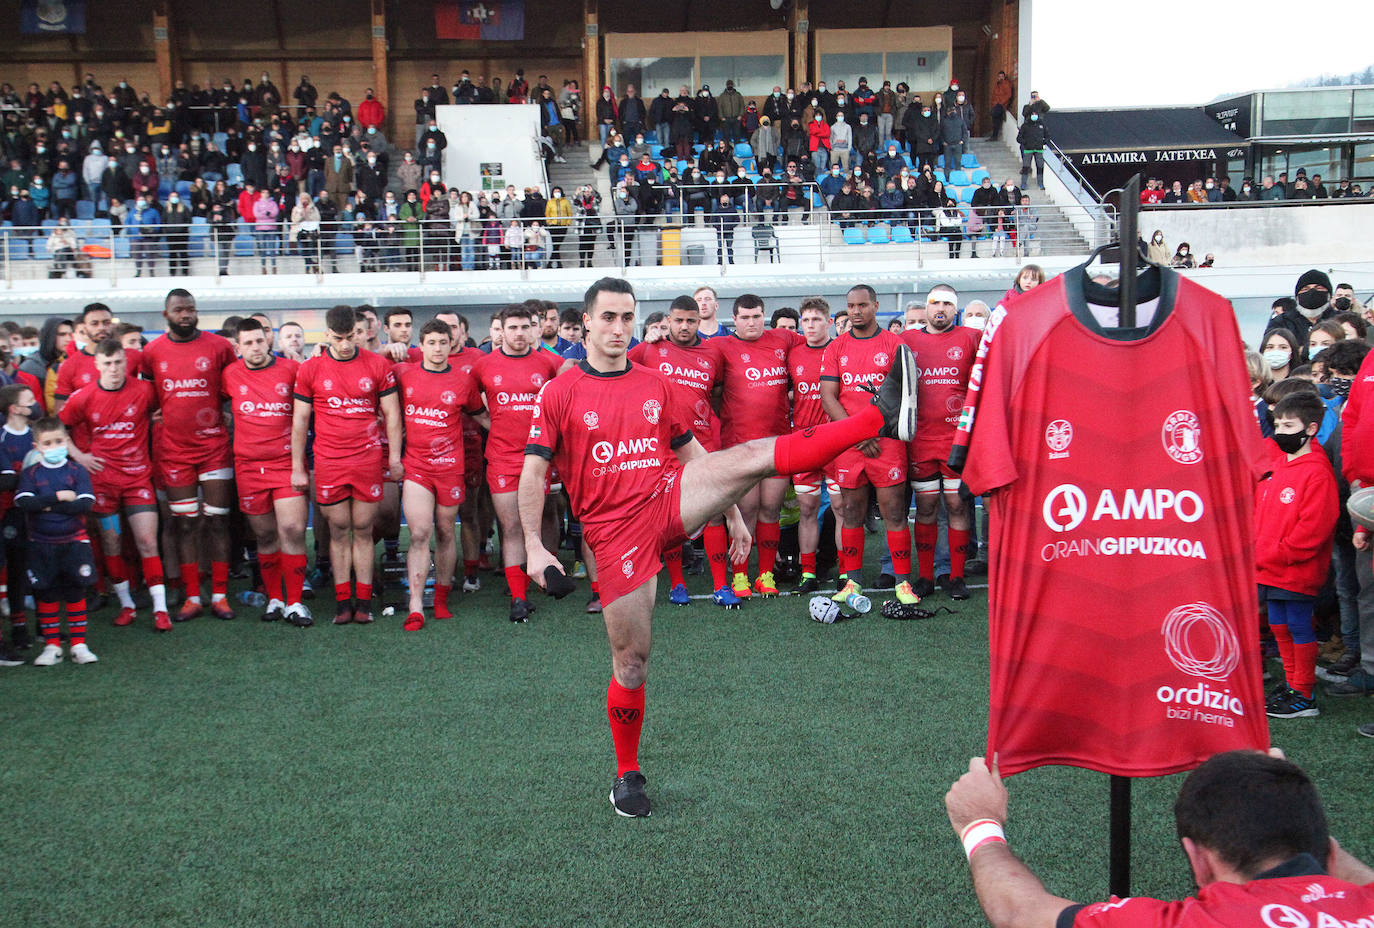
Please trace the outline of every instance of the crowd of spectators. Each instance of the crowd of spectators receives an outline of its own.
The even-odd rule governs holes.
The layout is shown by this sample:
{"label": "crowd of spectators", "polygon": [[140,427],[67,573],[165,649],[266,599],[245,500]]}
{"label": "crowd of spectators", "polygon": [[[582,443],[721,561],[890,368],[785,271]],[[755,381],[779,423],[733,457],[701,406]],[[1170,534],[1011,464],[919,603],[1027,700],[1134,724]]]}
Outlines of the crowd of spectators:
{"label": "crowd of spectators", "polygon": [[1237,190],[1232,184],[1229,177],[1212,175],[1194,180],[1185,187],[1181,181],[1176,180],[1167,185],[1161,178],[1149,177],[1140,195],[1141,205],[1210,204],[1246,202],[1296,201],[1361,198],[1374,195],[1374,189],[1366,194],[1359,183],[1344,178],[1329,189],[1319,173],[1309,177],[1305,168],[1298,168],[1291,182],[1286,170],[1277,176],[1263,175],[1258,186],[1252,177],[1244,177]]}

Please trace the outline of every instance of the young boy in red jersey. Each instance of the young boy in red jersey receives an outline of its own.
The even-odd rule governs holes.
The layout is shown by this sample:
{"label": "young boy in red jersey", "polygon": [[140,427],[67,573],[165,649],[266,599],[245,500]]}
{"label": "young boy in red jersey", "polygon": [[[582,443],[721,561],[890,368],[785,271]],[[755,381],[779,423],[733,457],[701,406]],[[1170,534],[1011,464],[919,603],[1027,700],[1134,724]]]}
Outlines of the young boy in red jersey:
{"label": "young boy in red jersey", "polygon": [[1338,511],[1338,493],[1335,477],[1326,455],[1312,447],[1326,408],[1315,390],[1290,394],[1274,407],[1275,441],[1283,455],[1274,457],[1275,470],[1260,483],[1255,508],[1255,541],[1260,600],[1267,602],[1269,625],[1279,647],[1285,679],[1266,702],[1266,715],[1275,718],[1315,717],[1320,714],[1313,698],[1318,643],[1314,634],[1312,618],[1315,596],[1327,578]]}

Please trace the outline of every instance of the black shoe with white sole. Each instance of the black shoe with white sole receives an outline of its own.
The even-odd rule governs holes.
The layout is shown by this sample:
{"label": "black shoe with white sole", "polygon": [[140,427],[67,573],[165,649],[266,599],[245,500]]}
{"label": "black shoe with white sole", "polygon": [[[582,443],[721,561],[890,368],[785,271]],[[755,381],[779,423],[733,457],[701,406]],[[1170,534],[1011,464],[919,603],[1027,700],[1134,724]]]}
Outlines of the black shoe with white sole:
{"label": "black shoe with white sole", "polygon": [[903,345],[898,350],[889,373],[874,391],[873,403],[878,407],[886,421],[879,436],[911,441],[916,429],[918,372],[915,356],[907,345]]}
{"label": "black shoe with white sole", "polygon": [[942,588],[950,598],[957,601],[968,600],[970,597],[970,593],[964,580],[961,576],[957,578],[947,578],[942,584]]}
{"label": "black shoe with white sole", "polygon": [[628,771],[614,782],[609,798],[617,814],[623,817],[647,817],[651,815],[650,802],[645,789],[647,780],[642,773],[636,770]]}
{"label": "black shoe with white sole", "polygon": [[521,624],[526,623],[532,610],[526,600],[516,598],[511,601],[509,616],[509,620],[513,623]]}

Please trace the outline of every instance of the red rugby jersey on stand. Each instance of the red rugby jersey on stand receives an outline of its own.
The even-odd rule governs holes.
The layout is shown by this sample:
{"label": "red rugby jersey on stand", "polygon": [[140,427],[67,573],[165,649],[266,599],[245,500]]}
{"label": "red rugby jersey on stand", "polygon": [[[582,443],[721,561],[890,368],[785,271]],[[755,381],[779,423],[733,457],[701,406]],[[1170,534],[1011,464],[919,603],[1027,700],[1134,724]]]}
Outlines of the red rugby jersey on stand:
{"label": "red rugby jersey on stand", "polygon": [[719,344],[717,340],[698,338],[697,344],[687,347],[679,346],[670,339],[662,339],[653,343],[642,342],[629,351],[628,355],[632,363],[641,365],[662,375],[672,386],[677,403],[690,412],[694,435],[708,437],[719,431],[719,424],[711,402],[711,393],[723,375],[721,361],[713,346]]}
{"label": "red rugby jersey on stand", "polygon": [[400,365],[396,370],[401,399],[405,437],[404,466],[406,471],[443,472],[453,471],[462,472],[465,468],[463,432],[463,421],[467,416],[482,413],[483,405],[474,379],[468,372],[454,368],[451,356],[449,365],[442,371],[428,371],[421,363]]}
{"label": "red rugby jersey on stand", "polygon": [[530,429],[530,421],[540,389],[556,375],[562,360],[547,351],[535,349],[521,356],[512,356],[498,349],[477,359],[470,372],[485,400],[491,423],[486,450],[487,463],[502,473],[518,473],[523,465],[524,450]]}
{"label": "red rugby jersey on stand", "polygon": [[792,390],[792,429],[798,430],[826,423],[830,421],[821,401],[820,382],[824,353],[830,342],[814,347],[804,341],[791,349],[787,357],[787,362]]}
{"label": "red rugby jersey on stand", "polygon": [[229,403],[234,418],[233,449],[236,460],[264,469],[278,468],[286,470],[291,469],[291,436],[294,404],[292,396],[300,364],[295,360],[273,356],[263,368],[249,368],[241,358],[224,369],[222,379],[222,394]]}
{"label": "red rugby jersey on stand", "polygon": [[320,355],[306,360],[298,369],[293,397],[312,404],[314,412],[314,455],[316,460],[347,458],[361,454],[379,452],[382,444],[379,422],[381,398],[397,390],[391,362],[365,349],[358,349],[350,359],[340,361],[327,349]]}
{"label": "red rugby jersey on stand", "polygon": [[909,457],[912,462],[943,461],[948,457],[966,396],[969,378],[982,334],[979,330],[957,325],[939,333],[913,329],[902,333],[901,338],[913,351],[919,372],[916,433],[909,445]]}
{"label": "red rugby jersey on stand", "polygon": [[624,372],[600,373],[585,360],[548,383],[540,392],[524,452],[552,460],[570,496],[573,512],[587,526],[633,519],[643,501],[651,496],[664,470],[682,467],[673,451],[691,440],[690,414],[676,405],[671,388],[660,376],[632,363]]}
{"label": "red rugby jersey on stand", "polygon": [[[998,308],[984,336],[972,382],[978,385],[964,477],[975,494],[990,495],[990,698],[988,754],[998,753],[1004,774],[1046,764],[1067,764],[1127,776],[1155,776],[1189,769],[1217,751],[1269,745],[1258,656],[1252,506],[1263,457],[1234,310],[1225,299],[1166,269],[1152,268],[1141,281],[1140,328],[1105,331],[1099,316],[1115,321],[1116,309],[1088,304],[1084,268],[1076,268],[1019,297],[1012,312]],[[1093,285],[1098,300],[1114,299],[1115,292]]]}
{"label": "red rugby jersey on stand", "polygon": [[[119,390],[107,390],[97,382],[77,390],[64,405],[58,416],[71,430],[78,448],[104,460],[104,470],[92,474],[93,481],[106,485],[117,482],[122,478],[147,479],[152,471],[149,450],[149,421],[157,405],[154,388],[148,382],[128,376]],[[75,437],[84,433],[88,442],[85,446]]]}
{"label": "red rugby jersey on stand", "polygon": [[789,383],[786,355],[795,345],[805,343],[803,336],[790,330],[768,329],[756,340],[746,341],[735,335],[711,339],[711,347],[720,355],[724,388],[721,404],[722,435],[723,445],[729,447],[750,440],[787,434],[791,429],[788,395]]}
{"label": "red rugby jersey on stand", "polygon": [[216,446],[228,446],[229,432],[221,413],[222,371],[236,360],[235,350],[228,340],[214,333],[198,332],[190,340],[178,341],[165,334],[149,343],[142,355],[140,370],[155,386],[162,411],[162,423],[156,434],[159,459],[177,460],[200,457]]}
{"label": "red rugby jersey on stand", "polygon": [[867,386],[876,389],[889,372],[903,341],[899,335],[880,327],[874,335],[864,338],[848,332],[831,341],[823,354],[821,379],[839,383],[839,401],[849,415],[855,415],[872,402],[872,394],[863,388]]}

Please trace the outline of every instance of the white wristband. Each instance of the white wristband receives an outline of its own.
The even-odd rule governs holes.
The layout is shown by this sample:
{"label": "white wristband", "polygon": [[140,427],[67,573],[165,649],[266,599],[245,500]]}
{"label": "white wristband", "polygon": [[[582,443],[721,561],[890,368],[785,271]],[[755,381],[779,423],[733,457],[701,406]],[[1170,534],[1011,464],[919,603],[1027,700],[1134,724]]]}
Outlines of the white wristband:
{"label": "white wristband", "polygon": [[1005,833],[1001,825],[992,819],[982,819],[972,823],[964,829],[961,835],[961,840],[967,857],[971,857],[975,850],[988,843],[1006,843]]}

